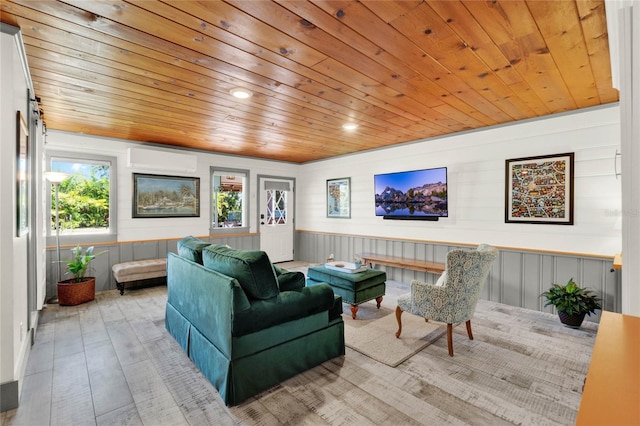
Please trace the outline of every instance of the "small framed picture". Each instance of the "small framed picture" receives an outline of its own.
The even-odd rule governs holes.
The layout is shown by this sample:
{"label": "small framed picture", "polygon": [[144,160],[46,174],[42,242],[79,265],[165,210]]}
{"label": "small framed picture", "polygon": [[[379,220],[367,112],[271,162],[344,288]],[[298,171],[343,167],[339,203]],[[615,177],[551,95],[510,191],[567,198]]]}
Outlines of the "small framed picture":
{"label": "small framed picture", "polygon": [[553,224],[573,225],[574,153],[559,154],[506,160],[505,197],[505,222],[510,223]]}
{"label": "small framed picture", "polygon": [[132,218],[200,217],[200,178],[157,175],[133,173],[133,205]]}
{"label": "small framed picture", "polygon": [[327,217],[334,218],[350,218],[350,178],[339,178],[335,179],[328,179],[326,188],[327,200]]}

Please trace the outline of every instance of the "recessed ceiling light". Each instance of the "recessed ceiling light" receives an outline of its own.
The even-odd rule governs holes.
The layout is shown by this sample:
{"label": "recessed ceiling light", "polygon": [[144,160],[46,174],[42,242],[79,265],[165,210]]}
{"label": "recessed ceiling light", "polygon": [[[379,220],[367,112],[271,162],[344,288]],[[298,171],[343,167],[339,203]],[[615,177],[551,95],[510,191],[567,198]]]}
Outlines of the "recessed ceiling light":
{"label": "recessed ceiling light", "polygon": [[230,94],[237,98],[241,99],[245,99],[250,98],[253,94],[250,90],[242,88],[234,88],[230,90]]}
{"label": "recessed ceiling light", "polygon": [[357,124],[353,123],[346,123],[342,125],[342,128],[346,130],[355,130],[358,126]]}

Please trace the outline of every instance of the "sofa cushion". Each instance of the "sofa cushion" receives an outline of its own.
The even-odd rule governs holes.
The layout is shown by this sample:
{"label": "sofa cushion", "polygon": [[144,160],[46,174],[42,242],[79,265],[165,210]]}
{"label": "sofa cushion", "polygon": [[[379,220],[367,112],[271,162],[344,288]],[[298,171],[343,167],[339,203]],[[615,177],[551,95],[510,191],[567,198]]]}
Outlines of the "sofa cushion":
{"label": "sofa cushion", "polygon": [[276,277],[278,277],[282,274],[288,272],[287,270],[275,264],[273,264],[273,267],[276,274]]}
{"label": "sofa cushion", "polygon": [[[232,335],[236,337],[241,336],[291,321],[307,317],[322,312],[328,311],[334,305],[334,292],[328,284],[320,284],[310,287],[305,287],[297,291],[283,291],[276,297],[266,300],[251,300],[251,309],[235,313],[232,326]],[[325,326],[328,321],[328,313],[324,318]]]}
{"label": "sofa cushion", "polygon": [[180,240],[177,244],[178,253],[180,256],[197,263],[203,264],[202,253],[203,248],[211,244],[192,236],[187,236]]}
{"label": "sofa cushion", "polygon": [[279,291],[278,284],[274,269],[265,251],[236,250],[223,246],[215,246],[211,245],[204,248],[202,253],[203,257],[204,266],[228,276],[235,278],[250,299],[269,299],[278,295]]}
{"label": "sofa cushion", "polygon": [[288,272],[283,272],[278,275],[277,276],[278,285],[281,292],[284,291],[298,290],[306,286],[306,279],[303,273],[299,272],[287,271]]}

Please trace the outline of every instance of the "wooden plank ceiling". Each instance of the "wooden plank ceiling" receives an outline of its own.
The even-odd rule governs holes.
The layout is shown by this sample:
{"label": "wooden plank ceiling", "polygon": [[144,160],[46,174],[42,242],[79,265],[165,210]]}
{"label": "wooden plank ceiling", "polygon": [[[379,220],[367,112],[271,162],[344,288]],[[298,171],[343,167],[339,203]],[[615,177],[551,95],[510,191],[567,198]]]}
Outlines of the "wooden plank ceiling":
{"label": "wooden plank ceiling", "polygon": [[[612,88],[604,0],[379,1],[320,0],[244,1],[70,0],[66,1],[0,0],[2,22],[21,28],[30,70],[46,128],[299,163],[617,101],[619,92]],[[242,101],[231,96],[229,91],[236,87],[248,88],[254,95]],[[345,122],[358,124],[357,130],[343,130]]]}

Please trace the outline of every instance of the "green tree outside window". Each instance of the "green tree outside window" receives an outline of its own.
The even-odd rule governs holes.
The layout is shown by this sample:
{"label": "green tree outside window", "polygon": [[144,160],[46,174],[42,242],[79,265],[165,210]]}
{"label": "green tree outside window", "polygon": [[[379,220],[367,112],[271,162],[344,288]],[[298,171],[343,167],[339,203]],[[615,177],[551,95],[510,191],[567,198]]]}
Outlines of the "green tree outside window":
{"label": "green tree outside window", "polygon": [[[109,223],[110,172],[109,166],[90,164],[88,173],[76,172],[62,182],[59,187],[59,214],[60,232],[63,233],[81,229],[109,229]],[[51,229],[55,229],[55,196],[52,190],[51,199]]]}

